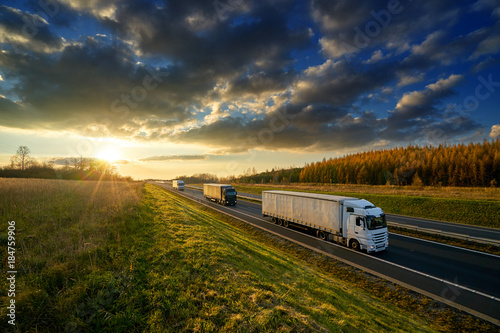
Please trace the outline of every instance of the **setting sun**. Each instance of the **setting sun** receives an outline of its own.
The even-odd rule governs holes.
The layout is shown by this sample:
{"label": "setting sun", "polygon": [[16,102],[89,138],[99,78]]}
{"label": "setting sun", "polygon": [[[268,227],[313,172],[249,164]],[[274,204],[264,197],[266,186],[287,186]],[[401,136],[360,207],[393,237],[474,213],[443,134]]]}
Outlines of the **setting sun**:
{"label": "setting sun", "polygon": [[112,163],[120,159],[121,157],[119,152],[115,149],[111,147],[108,147],[101,150],[95,154],[95,158],[100,159],[102,159]]}

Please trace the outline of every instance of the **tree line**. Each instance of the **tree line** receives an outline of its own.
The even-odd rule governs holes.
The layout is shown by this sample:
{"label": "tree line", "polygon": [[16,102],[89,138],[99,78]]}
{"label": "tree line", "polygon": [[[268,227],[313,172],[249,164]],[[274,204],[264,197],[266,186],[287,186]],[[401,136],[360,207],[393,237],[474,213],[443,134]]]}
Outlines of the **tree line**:
{"label": "tree line", "polygon": [[132,177],[122,177],[116,173],[116,168],[110,162],[92,158],[83,158],[85,157],[67,159],[65,165],[61,166],[57,166],[52,162],[40,162],[31,156],[31,152],[29,148],[25,146],[20,146],[15,155],[10,158],[10,165],[0,168],[0,177],[11,178],[31,178],[54,179],[77,180],[94,180],[98,181],[125,180],[131,181]]}
{"label": "tree line", "polygon": [[304,168],[291,167],[283,169],[274,168],[270,171],[252,174],[248,172],[244,175],[233,179],[233,183],[269,184],[292,183],[322,183],[345,184],[388,185],[439,186],[464,186],[477,187],[496,186],[500,178],[500,140],[491,141],[485,140],[481,143],[460,144],[454,145],[424,146],[412,145],[383,150],[359,153],[336,158],[324,159],[319,162],[307,163]]}
{"label": "tree line", "polygon": [[221,179],[215,175],[214,174],[204,173],[198,173],[191,176],[184,175],[182,176],[177,177],[174,179],[182,180],[187,184],[191,184],[210,183],[217,183],[221,181]]}
{"label": "tree line", "polygon": [[270,183],[274,184],[289,183],[294,183],[299,182],[300,173],[302,169],[297,167],[292,167],[281,169],[274,167],[271,171],[267,170],[264,172],[258,173],[251,175],[247,174],[235,179],[236,184],[237,183],[262,184]]}
{"label": "tree line", "polygon": [[299,182],[356,184],[383,185],[452,186],[496,186],[500,176],[500,139],[492,141],[485,140],[481,143],[476,143],[451,145],[427,146],[423,147],[410,145],[405,148],[401,147],[385,150],[360,153],[314,163],[308,164],[300,171]]}
{"label": "tree line", "polygon": [[234,176],[220,177],[214,174],[204,173],[200,173],[189,176],[185,175],[174,178],[182,180],[187,184],[216,183],[238,183],[259,184],[272,183],[276,184],[281,183],[299,182],[299,175],[302,168],[291,167],[287,169],[282,169],[274,168],[270,171],[260,173],[256,173],[255,168],[249,170],[243,175],[239,177]]}

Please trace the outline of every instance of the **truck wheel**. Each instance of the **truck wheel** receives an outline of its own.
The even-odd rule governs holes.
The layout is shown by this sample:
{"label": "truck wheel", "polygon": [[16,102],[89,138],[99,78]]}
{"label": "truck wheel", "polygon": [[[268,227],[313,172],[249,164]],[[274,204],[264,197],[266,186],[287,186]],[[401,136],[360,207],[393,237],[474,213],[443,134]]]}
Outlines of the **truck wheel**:
{"label": "truck wheel", "polygon": [[317,232],[317,237],[323,240],[327,239],[326,238],[326,234],[323,231],[319,230]]}
{"label": "truck wheel", "polygon": [[353,250],[357,251],[360,250],[360,245],[358,241],[356,240],[352,240],[350,244],[350,246]]}
{"label": "truck wheel", "polygon": [[284,220],[283,225],[286,229],[287,228],[289,227],[289,222],[286,220]]}
{"label": "truck wheel", "polygon": [[283,224],[283,220],[282,219],[278,219],[278,223],[276,223],[280,226],[284,225]]}
{"label": "truck wheel", "polygon": [[277,219],[274,217],[272,217],[272,223],[276,224],[277,223]]}

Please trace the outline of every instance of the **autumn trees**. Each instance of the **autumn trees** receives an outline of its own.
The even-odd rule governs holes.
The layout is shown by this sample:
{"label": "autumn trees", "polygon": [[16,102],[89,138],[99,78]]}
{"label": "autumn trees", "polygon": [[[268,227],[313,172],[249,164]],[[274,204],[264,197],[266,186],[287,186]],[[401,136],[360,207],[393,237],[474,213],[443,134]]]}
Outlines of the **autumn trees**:
{"label": "autumn trees", "polygon": [[299,182],[364,184],[377,185],[391,184],[396,185],[409,185],[422,186],[426,185],[445,186],[495,186],[500,179],[500,139],[493,141],[486,140],[481,143],[460,144],[451,146],[441,145],[434,147],[429,146],[423,147],[410,145],[406,148],[400,147],[386,150],[365,152],[327,160],[306,165],[302,170],[299,177]]}

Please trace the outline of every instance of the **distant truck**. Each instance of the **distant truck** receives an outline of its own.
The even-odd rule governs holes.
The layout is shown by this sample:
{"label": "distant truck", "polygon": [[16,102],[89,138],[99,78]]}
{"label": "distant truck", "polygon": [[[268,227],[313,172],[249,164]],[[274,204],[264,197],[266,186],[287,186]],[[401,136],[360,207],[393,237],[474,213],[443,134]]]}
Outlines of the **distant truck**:
{"label": "distant truck", "polygon": [[209,200],[211,200],[223,205],[235,205],[237,202],[237,193],[235,189],[231,185],[223,184],[203,184],[204,193],[204,197]]}
{"label": "distant truck", "polygon": [[172,180],[172,185],[174,190],[175,189],[182,191],[184,190],[184,182],[181,180]]}
{"label": "distant truck", "polygon": [[262,191],[262,213],[264,217],[271,216],[273,222],[281,226],[288,227],[292,225],[307,229],[321,239],[337,242],[357,250],[365,250],[369,252],[378,252],[386,249],[389,245],[386,218],[381,208],[376,207],[368,201],[363,199],[322,194],[285,191]]}

